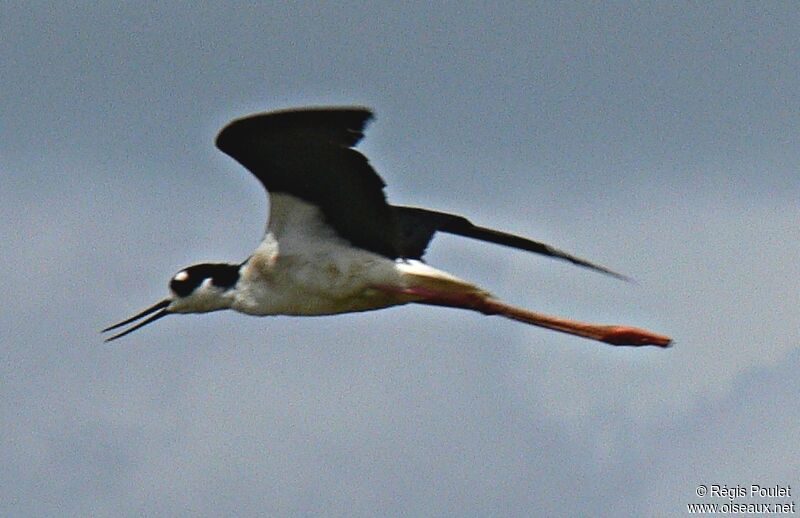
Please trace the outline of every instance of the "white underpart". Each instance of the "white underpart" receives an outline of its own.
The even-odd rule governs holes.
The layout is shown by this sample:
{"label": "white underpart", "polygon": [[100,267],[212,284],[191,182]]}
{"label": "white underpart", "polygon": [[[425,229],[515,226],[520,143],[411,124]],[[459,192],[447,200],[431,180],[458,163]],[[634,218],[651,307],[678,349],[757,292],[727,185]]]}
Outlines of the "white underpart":
{"label": "white underpart", "polygon": [[396,261],[356,247],[339,237],[325,221],[318,207],[289,194],[270,194],[270,211],[269,224],[263,241],[242,268],[240,280],[236,286],[232,309],[253,315],[319,315],[375,309],[410,302],[413,298],[390,293],[375,287],[388,287],[406,288],[428,284],[425,279],[441,284],[473,288],[470,284],[418,261]]}

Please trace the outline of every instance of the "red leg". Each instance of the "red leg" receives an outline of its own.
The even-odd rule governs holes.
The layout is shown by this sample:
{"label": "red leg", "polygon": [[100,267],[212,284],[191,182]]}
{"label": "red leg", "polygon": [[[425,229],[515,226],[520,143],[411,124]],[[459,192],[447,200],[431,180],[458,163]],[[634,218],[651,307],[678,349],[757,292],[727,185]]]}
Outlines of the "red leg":
{"label": "red leg", "polygon": [[600,325],[560,318],[515,307],[479,293],[460,293],[442,292],[421,287],[403,288],[381,285],[378,289],[411,296],[419,303],[467,309],[476,311],[489,315],[497,315],[545,328],[603,342],[612,345],[638,346],[651,345],[661,347],[669,347],[672,341],[669,337],[634,327],[611,325]]}

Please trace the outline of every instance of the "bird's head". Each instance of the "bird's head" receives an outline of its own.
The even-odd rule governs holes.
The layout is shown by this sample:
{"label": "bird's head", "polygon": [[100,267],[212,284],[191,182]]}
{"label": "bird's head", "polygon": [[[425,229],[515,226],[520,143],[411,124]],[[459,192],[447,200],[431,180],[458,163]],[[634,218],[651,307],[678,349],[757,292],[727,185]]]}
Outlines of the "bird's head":
{"label": "bird's head", "polygon": [[233,291],[239,279],[240,265],[220,263],[204,263],[191,266],[181,270],[172,277],[169,284],[171,295],[167,298],[128,319],[108,327],[101,332],[106,332],[134,322],[145,317],[150,316],[124,331],[107,338],[107,342],[121,337],[152,322],[172,313],[201,313],[231,308],[233,300]]}

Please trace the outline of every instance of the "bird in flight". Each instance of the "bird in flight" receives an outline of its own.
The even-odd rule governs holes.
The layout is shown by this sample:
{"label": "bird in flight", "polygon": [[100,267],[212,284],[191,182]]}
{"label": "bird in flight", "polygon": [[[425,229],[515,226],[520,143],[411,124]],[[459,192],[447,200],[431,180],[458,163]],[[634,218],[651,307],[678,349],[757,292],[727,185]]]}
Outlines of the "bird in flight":
{"label": "bird in flight", "polygon": [[170,296],[138,314],[103,330],[107,332],[138,321],[135,325],[106,339],[110,342],[169,314],[200,313],[228,309],[252,315],[324,315],[371,310],[411,303],[467,309],[615,345],[668,347],[671,338],[629,326],[591,324],[542,314],[506,304],[478,286],[423,263],[422,257],[435,232],[450,233],[557,258],[617,277],[622,275],[534,240],[475,225],[462,216],[421,208],[388,204],[383,189],[385,184],[362,154],[354,148],[363,137],[365,127],[372,117],[371,111],[361,107],[326,107],[288,110],[248,116],[231,122],[217,135],[216,146],[251,172],[269,193],[269,219],[265,236],[254,252],[241,264],[206,263],[190,266],[176,273],[169,282]]}

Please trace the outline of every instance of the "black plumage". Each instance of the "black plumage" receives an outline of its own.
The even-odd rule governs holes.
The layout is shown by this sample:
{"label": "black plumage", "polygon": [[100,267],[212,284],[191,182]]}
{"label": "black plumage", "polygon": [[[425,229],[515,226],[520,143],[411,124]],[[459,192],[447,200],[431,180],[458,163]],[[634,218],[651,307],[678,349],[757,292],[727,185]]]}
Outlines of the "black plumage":
{"label": "black plumage", "polygon": [[566,260],[578,265],[623,278],[615,272],[536,241],[473,224],[462,216],[419,208],[388,205],[383,189],[386,184],[370,165],[366,157],[353,148],[363,137],[365,126],[373,118],[369,109],[358,107],[331,107],[272,112],[253,115],[233,121],[220,132],[216,140],[217,147],[240,163],[258,178],[269,192],[290,194],[318,206],[330,226],[342,237],[355,246],[394,259],[401,258],[420,259],[437,230]]}

